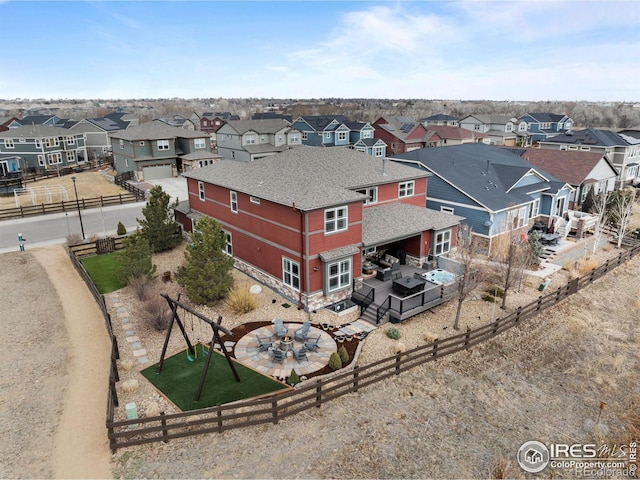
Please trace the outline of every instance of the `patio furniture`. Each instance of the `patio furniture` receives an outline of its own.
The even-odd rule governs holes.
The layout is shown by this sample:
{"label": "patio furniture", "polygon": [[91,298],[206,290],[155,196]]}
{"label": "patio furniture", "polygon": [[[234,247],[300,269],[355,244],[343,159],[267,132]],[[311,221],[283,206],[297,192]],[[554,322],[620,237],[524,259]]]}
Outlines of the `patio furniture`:
{"label": "patio furniture", "polygon": [[562,237],[558,234],[550,233],[546,233],[540,236],[540,243],[544,245],[558,245],[559,239]]}
{"label": "patio furniture", "polygon": [[316,352],[319,347],[319,343],[321,336],[322,335],[318,335],[318,336],[314,338],[310,338],[304,342],[304,348],[305,346],[308,350]]}
{"label": "patio furniture", "polygon": [[392,288],[393,291],[403,296],[407,296],[421,291],[424,287],[425,283],[425,280],[413,277],[405,277],[393,281]]}
{"label": "patio furniture", "polygon": [[391,268],[389,268],[379,267],[375,269],[376,273],[376,279],[383,281],[387,281],[391,279]]}
{"label": "patio furniture", "polygon": [[393,280],[397,280],[403,277],[402,272],[398,270],[397,271],[393,271],[392,269],[391,278]]}
{"label": "patio furniture", "polygon": [[258,347],[260,351],[265,351],[269,349],[272,345],[272,342],[270,338],[262,336],[256,334],[256,338],[258,342]]}
{"label": "patio furniture", "polygon": [[281,350],[277,348],[274,348],[270,350],[271,354],[271,359],[273,363],[283,363],[286,357],[286,351]]}
{"label": "patio furniture", "polygon": [[294,358],[299,362],[302,360],[307,360],[307,354],[308,348],[304,346],[297,350],[292,350]]}
{"label": "patio furniture", "polygon": [[296,340],[301,341],[305,341],[308,336],[310,329],[310,322],[306,321],[304,321],[302,326],[295,331],[294,336]]}
{"label": "patio furniture", "polygon": [[288,328],[284,326],[283,320],[279,319],[274,319],[273,322],[275,335],[279,338],[285,337],[288,333]]}

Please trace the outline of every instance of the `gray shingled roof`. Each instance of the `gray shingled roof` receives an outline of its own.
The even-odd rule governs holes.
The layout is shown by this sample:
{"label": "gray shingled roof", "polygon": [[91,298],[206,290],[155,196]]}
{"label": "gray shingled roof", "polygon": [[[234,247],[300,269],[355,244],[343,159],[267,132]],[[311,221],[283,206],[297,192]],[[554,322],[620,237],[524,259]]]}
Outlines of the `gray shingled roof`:
{"label": "gray shingled roof", "polygon": [[121,131],[110,134],[111,138],[123,139],[131,141],[148,140],[155,140],[177,138],[208,138],[208,134],[200,131],[191,131],[176,127],[170,126],[158,121],[152,121]]}
{"label": "gray shingled roof", "polygon": [[[325,148],[321,147],[301,147],[252,162],[241,162],[227,160],[186,173],[184,176],[227,188],[273,202],[285,205],[295,206],[304,211],[363,200],[365,196],[353,190],[358,188],[430,176],[427,172],[393,162],[384,160],[344,147]],[[384,162],[386,175],[382,175]]]}
{"label": "gray shingled roof", "polygon": [[[540,190],[541,187],[552,193],[565,184],[554,177],[507,150],[478,143],[471,143],[438,148],[426,148],[396,155],[395,158],[418,162],[436,175],[491,211],[497,211],[531,202],[531,197],[526,193],[531,190]],[[541,175],[541,182],[525,188],[514,188],[517,181],[531,169]]]}
{"label": "gray shingled roof", "polygon": [[189,160],[216,159],[221,159],[221,155],[212,152],[206,149],[200,149],[188,154],[186,154],[181,156],[182,159]]}
{"label": "gray shingled roof", "polygon": [[78,132],[71,132],[65,128],[43,125],[27,125],[0,132],[0,138],[32,138],[51,137],[55,137],[81,134]]}
{"label": "gray shingled roof", "polygon": [[374,246],[379,244],[388,243],[429,230],[439,230],[456,225],[465,218],[448,213],[399,202],[388,204],[363,209],[363,225],[362,242],[365,247]]}
{"label": "gray shingled roof", "polygon": [[243,134],[249,131],[254,131],[259,134],[274,134],[282,130],[282,129],[290,126],[289,122],[283,119],[260,119],[258,120],[233,120],[227,121],[227,124],[240,134]]}
{"label": "gray shingled roof", "polygon": [[276,152],[282,152],[290,148],[286,144],[278,146],[277,147],[270,143],[266,143],[262,144],[256,144],[244,145],[243,147],[248,153],[253,154],[267,153]]}
{"label": "gray shingled roof", "polygon": [[609,130],[589,128],[577,131],[573,131],[547,138],[544,142],[579,145],[602,146],[629,146],[628,142],[615,132]]}

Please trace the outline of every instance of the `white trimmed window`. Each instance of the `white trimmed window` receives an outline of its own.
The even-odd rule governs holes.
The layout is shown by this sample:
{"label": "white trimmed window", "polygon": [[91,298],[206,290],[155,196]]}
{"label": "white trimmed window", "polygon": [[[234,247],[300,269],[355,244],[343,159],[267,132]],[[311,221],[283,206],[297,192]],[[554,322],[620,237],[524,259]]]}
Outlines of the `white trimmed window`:
{"label": "white trimmed window", "polygon": [[538,216],[539,214],[540,200],[539,198],[533,201],[531,205],[530,212],[530,217],[528,218],[533,218]]}
{"label": "white trimmed window", "polygon": [[551,128],[551,124],[548,122],[545,122],[541,123],[541,128],[544,129],[549,129]]}
{"label": "white trimmed window", "polygon": [[223,252],[230,256],[233,256],[232,233],[224,231],[225,237],[225,246]]}
{"label": "white trimmed window", "polygon": [[373,138],[373,132],[369,130],[366,130],[362,132],[362,136],[361,138],[365,139],[369,138]]}
{"label": "white trimmed window", "polygon": [[75,138],[72,136],[67,136],[66,139],[66,143],[67,145],[71,145],[75,144]]}
{"label": "white trimmed window", "polygon": [[399,183],[398,190],[398,196],[399,198],[412,196],[414,195],[414,189],[415,185],[414,181],[410,181],[408,182],[403,182]]}
{"label": "white trimmed window", "polygon": [[481,125],[479,124],[474,124],[474,130],[479,131],[481,129]]}
{"label": "white trimmed window", "polygon": [[289,135],[289,141],[292,143],[298,143],[300,142],[300,138],[297,132],[294,132]]}
{"label": "white trimmed window", "polygon": [[378,188],[376,187],[368,187],[368,188],[356,190],[356,192],[361,193],[365,195],[367,195],[368,198],[364,200],[364,205],[367,205],[377,203],[378,199],[377,198]]}
{"label": "white trimmed window", "polygon": [[62,158],[61,153],[57,152],[55,153],[51,153],[47,155],[49,165],[54,165],[62,163]]}
{"label": "white trimmed window", "polygon": [[508,212],[508,223],[513,230],[523,227],[525,224],[527,219],[526,214],[526,207],[520,207],[520,208],[512,210]]}
{"label": "white trimmed window", "polygon": [[519,124],[518,130],[521,132],[523,132],[527,130],[527,124],[524,122],[523,122]]}
{"label": "white trimmed window", "polygon": [[194,148],[197,149],[202,149],[206,148],[206,140],[203,138],[198,138],[194,139]]}
{"label": "white trimmed window", "polygon": [[205,199],[205,189],[204,182],[200,181],[198,181],[198,191],[199,199],[202,201],[206,200]]}
{"label": "white trimmed window", "polygon": [[44,155],[40,154],[36,157],[38,158],[38,162],[39,166],[44,167],[45,165],[45,159]]}
{"label": "white trimmed window", "polygon": [[434,253],[436,256],[441,255],[447,253],[451,250],[451,230],[445,230],[447,231],[437,232],[436,237],[434,248]]}
{"label": "white trimmed window", "polygon": [[230,191],[230,207],[232,212],[234,213],[238,213],[238,201],[237,192],[233,191]]}
{"label": "white trimmed window", "polygon": [[66,159],[68,163],[72,163],[76,161],[75,151],[67,151],[66,154]]}
{"label": "white trimmed window", "polygon": [[325,233],[332,233],[347,230],[348,224],[348,211],[346,206],[343,206],[325,210]]}
{"label": "white trimmed window", "polygon": [[124,141],[125,140],[121,139],[119,141],[119,147],[120,149],[124,149]]}
{"label": "white trimmed window", "polygon": [[250,203],[257,205],[260,205],[261,203],[261,202],[260,198],[252,196],[250,196]]}
{"label": "white trimmed window", "polygon": [[36,148],[41,148],[42,146],[42,139],[38,138],[35,139],[35,144]]}
{"label": "white trimmed window", "polygon": [[327,267],[328,291],[331,292],[349,287],[351,284],[351,259],[347,259],[328,264]]}
{"label": "white trimmed window", "polygon": [[283,257],[282,261],[283,279],[283,283],[297,290],[301,289],[300,288],[300,268],[299,263],[293,261]]}
{"label": "white trimmed window", "polygon": [[373,150],[373,156],[378,157],[383,157],[384,153],[384,147],[374,147]]}
{"label": "white trimmed window", "polygon": [[5,148],[10,149],[11,149],[15,148],[14,141],[13,139],[4,139],[4,144]]}
{"label": "white trimmed window", "polygon": [[369,247],[363,248],[363,253],[366,257],[367,256],[371,255],[377,251],[377,247],[373,246],[375,247]]}
{"label": "white trimmed window", "polygon": [[347,132],[346,132],[340,131],[342,132],[338,132],[338,140],[341,141],[346,141],[347,137]]}
{"label": "white trimmed window", "polygon": [[308,138],[308,133],[306,132],[302,132],[302,140],[307,140]]}
{"label": "white trimmed window", "polygon": [[440,209],[441,212],[453,214],[454,212],[454,208],[450,207],[441,206]]}
{"label": "white trimmed window", "polygon": [[158,140],[157,142],[157,146],[158,150],[169,150],[170,146],[169,145],[169,140]]}
{"label": "white trimmed window", "polygon": [[50,147],[59,146],[59,138],[57,137],[51,137],[46,139],[46,143],[47,147]]}
{"label": "white trimmed window", "polygon": [[247,134],[245,137],[245,144],[249,145],[251,144],[255,144],[256,142],[256,140],[255,135],[251,134]]}
{"label": "white trimmed window", "polygon": [[127,158],[125,158],[125,167],[129,168],[128,167],[130,166],[129,161],[129,159]]}

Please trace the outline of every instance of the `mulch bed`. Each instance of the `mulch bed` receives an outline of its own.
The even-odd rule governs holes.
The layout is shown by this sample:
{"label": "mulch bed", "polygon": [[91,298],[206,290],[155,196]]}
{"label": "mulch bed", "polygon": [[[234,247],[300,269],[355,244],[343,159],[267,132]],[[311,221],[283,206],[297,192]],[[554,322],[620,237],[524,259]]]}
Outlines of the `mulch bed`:
{"label": "mulch bed", "polygon": [[[237,342],[244,336],[261,327],[271,325],[272,321],[264,321],[260,322],[249,322],[238,326],[232,329],[233,336],[222,335],[221,338],[222,342],[227,341]],[[337,345],[344,346],[349,354],[349,363],[342,368],[353,363],[353,359],[360,341],[361,340],[355,337],[351,340],[342,342]],[[310,378],[327,374],[334,372],[328,365],[317,371],[309,374],[306,374],[307,378]],[[336,338],[332,331],[325,331],[335,340]],[[321,329],[320,325],[311,323],[311,326],[315,328]],[[286,322],[289,323],[303,323],[301,322]]]}

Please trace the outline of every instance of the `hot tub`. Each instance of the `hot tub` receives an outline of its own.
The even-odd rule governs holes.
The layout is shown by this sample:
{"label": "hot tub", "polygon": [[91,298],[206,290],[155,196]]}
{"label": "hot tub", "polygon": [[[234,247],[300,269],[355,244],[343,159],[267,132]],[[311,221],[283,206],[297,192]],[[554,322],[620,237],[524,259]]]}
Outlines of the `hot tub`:
{"label": "hot tub", "polygon": [[435,269],[421,274],[421,277],[425,280],[438,285],[445,284],[453,283],[457,276],[453,273],[443,269]]}

